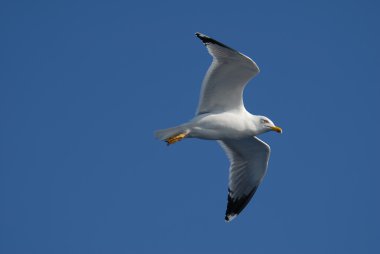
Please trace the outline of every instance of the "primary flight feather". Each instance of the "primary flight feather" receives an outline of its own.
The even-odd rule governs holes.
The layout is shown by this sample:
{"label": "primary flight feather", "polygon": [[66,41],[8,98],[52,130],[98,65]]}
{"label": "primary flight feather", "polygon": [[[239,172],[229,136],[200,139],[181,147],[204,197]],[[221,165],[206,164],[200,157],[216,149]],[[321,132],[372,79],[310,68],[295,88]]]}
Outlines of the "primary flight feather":
{"label": "primary flight feather", "polygon": [[247,205],[255,193],[267,170],[270,152],[269,145],[257,138],[257,135],[270,131],[282,132],[281,128],[274,125],[270,119],[264,116],[251,115],[245,108],[242,97],[244,89],[249,80],[259,73],[259,68],[253,60],[233,49],[201,33],[196,33],[197,37],[204,43],[213,59],[202,83],[200,98],[196,116],[188,122],[175,127],[155,132],[156,137],[167,142],[168,146],[185,138],[196,138],[212,140],[217,140],[226,153],[230,161],[230,170],[228,188],[228,199],[225,220],[229,221],[236,217]]}

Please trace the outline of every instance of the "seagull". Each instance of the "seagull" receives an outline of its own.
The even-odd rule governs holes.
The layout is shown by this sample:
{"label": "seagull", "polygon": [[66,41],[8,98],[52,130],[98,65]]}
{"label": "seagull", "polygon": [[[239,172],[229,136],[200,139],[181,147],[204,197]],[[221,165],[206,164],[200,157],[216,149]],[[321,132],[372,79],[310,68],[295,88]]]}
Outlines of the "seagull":
{"label": "seagull", "polygon": [[255,62],[247,56],[208,36],[198,32],[194,34],[203,42],[213,59],[202,83],[199,102],[195,117],[190,121],[175,127],[156,131],[154,136],[170,145],[186,138],[196,138],[210,140],[216,140],[226,153],[230,162],[227,205],[225,220],[228,222],[235,218],[247,205],[252,198],[266,173],[270,154],[270,146],[258,138],[257,135],[271,131],[282,133],[282,129],[277,127],[268,117],[250,114],[244,106],[242,95],[247,82],[259,73],[259,69]]}

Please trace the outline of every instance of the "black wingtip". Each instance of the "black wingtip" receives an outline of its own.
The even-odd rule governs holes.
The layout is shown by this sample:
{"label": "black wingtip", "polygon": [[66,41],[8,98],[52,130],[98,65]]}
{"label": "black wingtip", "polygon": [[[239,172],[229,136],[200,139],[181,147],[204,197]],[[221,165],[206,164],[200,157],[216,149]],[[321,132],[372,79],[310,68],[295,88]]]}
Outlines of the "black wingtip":
{"label": "black wingtip", "polygon": [[228,223],[232,221],[238,214],[229,214],[224,216],[226,217],[224,218],[226,223]]}
{"label": "black wingtip", "polygon": [[247,195],[242,196],[241,198],[235,199],[232,198],[230,189],[228,189],[228,200],[226,212],[225,217],[226,222],[228,222],[235,218],[247,205],[252,198],[256,191],[258,186],[255,187],[255,188],[251,190],[251,192]]}
{"label": "black wingtip", "polygon": [[212,39],[209,37],[201,33],[197,32],[195,34],[204,44],[209,43],[210,43]]}
{"label": "black wingtip", "polygon": [[228,46],[208,36],[204,34],[197,32],[194,34],[206,45],[211,44],[215,44],[220,46],[223,47],[227,48],[234,51],[237,51]]}
{"label": "black wingtip", "polygon": [[207,36],[199,32],[196,32],[195,35],[199,38],[201,39],[201,37],[207,37]]}

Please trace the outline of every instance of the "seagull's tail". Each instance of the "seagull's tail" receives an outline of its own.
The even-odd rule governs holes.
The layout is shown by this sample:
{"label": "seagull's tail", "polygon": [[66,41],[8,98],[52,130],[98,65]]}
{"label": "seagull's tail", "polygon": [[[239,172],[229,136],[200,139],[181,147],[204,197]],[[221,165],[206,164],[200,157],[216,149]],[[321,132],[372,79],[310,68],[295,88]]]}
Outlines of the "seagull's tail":
{"label": "seagull's tail", "polygon": [[170,138],[178,135],[184,133],[187,135],[188,131],[186,124],[184,125],[182,125],[166,129],[154,131],[156,132],[154,134],[156,138],[162,140],[166,140]]}

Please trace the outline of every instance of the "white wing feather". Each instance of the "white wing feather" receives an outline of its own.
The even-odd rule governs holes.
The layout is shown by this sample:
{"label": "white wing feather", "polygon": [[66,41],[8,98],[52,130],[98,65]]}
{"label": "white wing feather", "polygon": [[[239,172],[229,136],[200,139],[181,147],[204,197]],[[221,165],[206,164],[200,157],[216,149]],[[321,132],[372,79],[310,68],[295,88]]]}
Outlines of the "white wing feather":
{"label": "white wing feather", "polygon": [[246,206],[250,201],[266,173],[270,154],[270,146],[256,137],[250,137],[245,139],[235,140],[224,140],[218,141],[219,143],[225,151],[231,163],[230,168],[228,195],[228,201],[225,220],[229,221],[239,214]]}
{"label": "white wing feather", "polygon": [[213,59],[212,63],[207,72],[203,81],[201,90],[200,99],[196,115],[213,112],[215,113],[233,110],[239,110],[244,108],[243,100],[242,97],[244,88],[249,80],[259,73],[259,68],[253,60],[233,49],[205,35],[196,32],[196,36],[201,39],[206,46]]}

